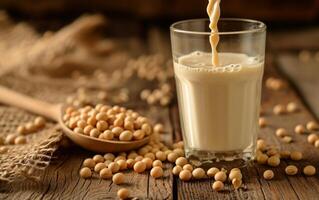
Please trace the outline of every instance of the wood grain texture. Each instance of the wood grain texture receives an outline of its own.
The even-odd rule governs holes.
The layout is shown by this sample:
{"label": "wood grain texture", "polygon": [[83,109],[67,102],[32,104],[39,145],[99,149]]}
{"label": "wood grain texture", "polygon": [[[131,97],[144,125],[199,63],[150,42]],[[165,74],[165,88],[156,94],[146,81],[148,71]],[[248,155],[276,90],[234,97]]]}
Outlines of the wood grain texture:
{"label": "wood grain texture", "polygon": [[[139,174],[127,171],[125,173],[125,185],[114,185],[111,180],[100,180],[95,173],[92,179],[85,180],[79,177],[79,173],[83,160],[94,155],[73,145],[71,148],[61,150],[55,154],[55,158],[45,172],[39,183],[24,182],[5,185],[4,183],[0,183],[0,199],[114,199],[117,195],[118,188],[125,187],[131,191],[131,196],[140,199],[172,199],[172,184],[173,182],[171,172],[172,164],[165,164],[165,178],[156,180],[149,175],[149,171]],[[171,136],[172,128],[169,121],[169,110],[161,108],[161,109],[154,108],[147,111],[139,111],[154,120],[165,124],[165,130],[167,133],[163,134],[164,138],[168,143],[172,143],[172,138]],[[137,105],[137,110],[141,109]]]}

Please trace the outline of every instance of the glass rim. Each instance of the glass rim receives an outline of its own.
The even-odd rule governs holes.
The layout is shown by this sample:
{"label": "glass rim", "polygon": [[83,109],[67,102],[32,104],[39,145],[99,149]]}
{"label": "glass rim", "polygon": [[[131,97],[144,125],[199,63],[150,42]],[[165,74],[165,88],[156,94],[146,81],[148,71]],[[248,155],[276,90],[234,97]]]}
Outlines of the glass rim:
{"label": "glass rim", "polygon": [[[258,24],[258,27],[256,28],[244,30],[234,31],[227,31],[217,32],[213,34],[221,35],[230,35],[243,34],[259,32],[263,32],[266,30],[266,26],[263,22],[256,20],[241,18],[222,18],[218,20],[221,21],[226,21],[243,22],[254,23]],[[178,21],[174,23],[170,26],[170,30],[174,32],[186,34],[201,35],[211,35],[212,33],[209,31],[197,31],[185,30],[177,28],[175,27],[178,25],[184,23],[198,21],[209,21],[209,19],[205,18],[200,18],[196,19],[191,19]]]}

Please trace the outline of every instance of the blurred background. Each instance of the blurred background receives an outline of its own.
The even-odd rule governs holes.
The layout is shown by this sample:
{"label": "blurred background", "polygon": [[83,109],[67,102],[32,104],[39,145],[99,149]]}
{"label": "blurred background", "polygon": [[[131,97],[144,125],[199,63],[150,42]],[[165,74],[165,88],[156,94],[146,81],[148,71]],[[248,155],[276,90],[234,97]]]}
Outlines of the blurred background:
{"label": "blurred background", "polygon": [[[113,24],[115,28],[122,29],[120,28],[127,27],[121,34],[131,34],[134,30],[133,26],[139,26],[139,28],[151,25],[158,25],[167,26],[174,21],[190,18],[207,17],[205,10],[207,5],[207,0],[118,0],[114,1],[92,0],[79,0],[75,1],[71,0],[26,0],[22,1],[16,0],[0,0],[0,8],[9,12],[9,14],[17,20],[24,20],[34,22],[40,30],[48,28],[55,29],[62,23],[67,23],[84,13],[102,13],[110,19],[115,20]],[[309,25],[318,24],[319,10],[319,0],[246,0],[221,0],[222,17],[236,17],[257,19],[268,22],[272,22],[270,27],[280,26],[284,28],[289,25],[298,28]]]}

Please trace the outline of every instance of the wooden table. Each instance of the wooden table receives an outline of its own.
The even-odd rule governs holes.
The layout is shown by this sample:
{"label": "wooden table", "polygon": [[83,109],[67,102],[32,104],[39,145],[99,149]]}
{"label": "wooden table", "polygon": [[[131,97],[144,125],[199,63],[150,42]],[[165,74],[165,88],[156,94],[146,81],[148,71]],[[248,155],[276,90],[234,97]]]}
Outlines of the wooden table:
{"label": "wooden table", "polygon": [[[295,176],[286,176],[284,170],[288,164],[296,164],[300,170],[307,164],[314,164],[319,171],[319,150],[306,142],[307,135],[297,135],[292,131],[297,124],[304,124],[310,120],[314,120],[315,116],[319,117],[318,113],[319,103],[318,97],[319,87],[318,81],[314,84],[300,84],[300,78],[304,73],[295,67],[289,68],[293,64],[297,65],[296,54],[288,49],[283,50],[269,43],[267,56],[264,81],[270,76],[279,77],[285,79],[290,83],[287,88],[281,91],[274,91],[263,87],[262,104],[269,126],[260,130],[259,137],[266,140],[270,144],[278,146],[284,150],[298,150],[303,152],[304,158],[302,162],[282,161],[279,167],[273,168],[255,164],[243,170],[243,188],[237,191],[233,190],[230,184],[226,184],[225,190],[221,192],[214,192],[211,187],[212,181],[208,179],[199,181],[182,182],[171,174],[172,164],[165,164],[165,178],[154,180],[147,172],[140,174],[125,171],[126,181],[125,185],[131,192],[131,196],[140,199],[270,199],[302,199],[306,200],[319,199],[319,180],[318,171],[315,176],[307,177],[299,173]],[[62,149],[55,154],[55,158],[45,172],[39,183],[27,182],[0,185],[0,199],[115,199],[117,191],[121,186],[114,185],[110,180],[102,180],[96,177],[86,180],[80,178],[78,174],[83,160],[93,154],[74,146],[72,148]],[[179,123],[178,109],[176,103],[167,108],[155,108],[146,110],[138,105],[134,106],[137,110],[142,110],[154,120],[163,122],[168,132],[165,136],[166,141],[171,143],[182,139]],[[292,101],[297,102],[301,108],[301,112],[280,116],[272,114],[273,106],[280,103],[285,104]],[[275,130],[280,127],[286,128],[292,135],[294,141],[290,144],[282,143],[275,135]],[[270,168],[275,171],[275,180],[267,181],[262,178],[263,171]],[[272,42],[278,40],[278,37],[269,37]],[[318,80],[319,73],[311,75]],[[298,91],[293,87],[297,86]],[[315,65],[318,67],[319,62]]]}

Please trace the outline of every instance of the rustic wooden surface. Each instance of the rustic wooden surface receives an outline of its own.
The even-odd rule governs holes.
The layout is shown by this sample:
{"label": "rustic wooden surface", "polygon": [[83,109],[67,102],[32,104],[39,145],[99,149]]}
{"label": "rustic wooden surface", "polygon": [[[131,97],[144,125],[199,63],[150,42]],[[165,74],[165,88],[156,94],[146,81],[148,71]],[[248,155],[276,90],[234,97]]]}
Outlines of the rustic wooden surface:
{"label": "rustic wooden surface", "polygon": [[[262,177],[262,172],[270,167],[253,164],[243,170],[244,183],[243,188],[237,191],[233,190],[230,184],[226,184],[225,191],[217,193],[211,189],[212,180],[206,180],[186,182],[182,182],[170,174],[172,164],[165,164],[165,178],[161,179],[155,180],[146,172],[142,174],[127,172],[125,187],[131,191],[131,196],[140,199],[270,199],[300,199],[304,200],[313,199],[319,199],[319,178],[318,173],[312,177],[306,177],[299,172],[296,176],[286,176],[283,169],[289,164],[296,164],[300,169],[307,164],[314,164],[319,170],[319,150],[306,142],[307,135],[296,135],[293,131],[296,124],[304,124],[310,120],[314,120],[313,110],[309,110],[309,107],[304,104],[305,101],[310,102],[313,97],[306,93],[298,93],[290,86],[284,90],[280,91],[273,91],[263,87],[262,106],[266,113],[264,114],[270,125],[260,130],[259,137],[265,139],[268,143],[279,147],[284,150],[298,150],[304,152],[304,160],[300,162],[286,161],[282,161],[279,167],[273,169],[275,173],[275,179],[271,181],[265,181]],[[120,187],[107,180],[101,180],[96,177],[89,180],[81,179],[78,174],[83,159],[92,156],[93,154],[74,146],[72,148],[62,149],[55,154],[55,158],[38,183],[26,182],[10,184],[0,184],[0,199],[112,199],[116,198],[116,192]],[[158,108],[146,109],[139,105],[132,106],[145,113],[155,121],[160,121],[165,124],[166,129],[169,133],[165,135],[165,140],[169,143],[182,139],[179,123],[178,111],[176,103],[167,108]],[[301,108],[301,112],[293,114],[278,116],[272,114],[272,107],[280,103],[285,104],[292,101],[297,102]],[[280,64],[270,51],[267,56],[264,81],[271,76],[285,78],[275,69],[275,64]],[[290,144],[283,143],[275,136],[274,131],[280,127],[286,128],[292,135],[294,142]],[[151,51],[157,51],[157,48],[165,49],[164,39],[158,40],[158,45],[150,45]],[[292,82],[301,80],[296,78],[291,78]],[[317,86],[312,89],[319,91],[319,87]],[[303,91],[303,87],[298,88]]]}

